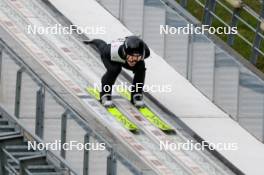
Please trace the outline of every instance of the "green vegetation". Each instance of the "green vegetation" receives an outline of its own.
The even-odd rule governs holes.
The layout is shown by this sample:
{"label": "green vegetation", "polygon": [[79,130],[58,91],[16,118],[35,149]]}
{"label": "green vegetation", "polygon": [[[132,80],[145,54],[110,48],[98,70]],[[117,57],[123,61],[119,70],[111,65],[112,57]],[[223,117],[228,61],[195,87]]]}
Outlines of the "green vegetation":
{"label": "green vegetation", "polygon": [[[245,58],[249,60],[250,60],[251,57],[252,47],[236,35],[234,41],[234,45],[231,47],[234,49],[239,53]],[[203,9],[196,1],[197,0],[188,0],[187,6],[187,10],[194,16],[199,20],[202,21],[203,17],[204,10]],[[237,28],[238,26],[238,32],[244,37],[252,43],[253,42],[255,37],[255,33],[247,26],[241,22],[239,22]],[[230,24],[231,23],[232,15],[231,13],[227,11],[227,10],[217,3],[216,7],[215,12],[220,18],[228,24]],[[244,10],[240,10],[240,17],[246,21],[255,29],[257,28],[258,23],[256,19]],[[261,10],[261,5],[259,1],[255,0],[254,1],[250,0],[243,0],[243,2],[253,9],[253,10],[259,14]],[[257,64],[257,68],[264,72],[264,58],[263,56],[259,56]],[[215,18],[213,18],[212,26],[215,27],[224,26],[224,24]],[[227,41],[228,36],[226,35],[218,35],[218,37],[225,41]],[[232,10],[234,9],[229,5],[229,4],[224,1],[220,1],[225,5]],[[260,50],[264,53],[264,42],[261,42]],[[206,0],[199,0],[201,3],[205,4]],[[175,0],[179,2],[181,1],[179,0]]]}

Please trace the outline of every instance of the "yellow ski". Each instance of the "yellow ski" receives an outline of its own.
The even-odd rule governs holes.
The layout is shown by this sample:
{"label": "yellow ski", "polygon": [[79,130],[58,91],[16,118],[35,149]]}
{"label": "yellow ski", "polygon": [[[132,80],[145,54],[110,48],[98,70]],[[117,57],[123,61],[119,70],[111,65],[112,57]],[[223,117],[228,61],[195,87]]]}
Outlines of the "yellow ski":
{"label": "yellow ski", "polygon": [[[165,122],[152,111],[151,110],[149,107],[145,106],[143,107],[138,108],[138,109],[140,112],[148,121],[161,130],[165,132],[174,132],[174,129],[169,125]],[[125,98],[130,101],[131,97],[130,92],[129,92],[126,90],[122,89],[118,89],[118,92]]]}
{"label": "yellow ski", "polygon": [[[127,129],[131,131],[132,132],[136,132],[140,129],[136,125],[121,112],[117,107],[113,106],[114,107],[108,107],[106,108],[109,113]],[[99,91],[95,88],[89,87],[88,86],[85,90],[92,96],[97,100],[99,101],[100,99],[100,95]]]}

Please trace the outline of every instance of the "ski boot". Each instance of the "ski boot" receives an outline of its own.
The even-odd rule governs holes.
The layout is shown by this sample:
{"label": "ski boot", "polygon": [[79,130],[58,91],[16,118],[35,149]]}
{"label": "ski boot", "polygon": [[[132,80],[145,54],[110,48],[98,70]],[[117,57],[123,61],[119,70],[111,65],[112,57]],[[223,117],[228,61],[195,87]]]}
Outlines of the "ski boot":
{"label": "ski boot", "polygon": [[114,105],[112,101],[112,97],[111,94],[104,94],[103,96],[102,94],[100,101],[103,106],[107,108],[115,106]]}
{"label": "ski boot", "polygon": [[134,94],[131,99],[132,101],[131,102],[135,107],[140,108],[145,106],[144,100],[143,99],[143,95],[141,94]]}

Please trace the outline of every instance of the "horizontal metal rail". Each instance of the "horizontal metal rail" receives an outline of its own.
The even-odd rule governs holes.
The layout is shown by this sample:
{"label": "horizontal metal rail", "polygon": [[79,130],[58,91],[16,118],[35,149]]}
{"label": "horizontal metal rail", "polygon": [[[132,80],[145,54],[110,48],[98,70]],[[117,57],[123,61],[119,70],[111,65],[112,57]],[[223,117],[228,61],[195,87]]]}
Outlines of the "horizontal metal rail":
{"label": "horizontal metal rail", "polygon": [[[260,14],[258,14],[247,5],[242,2],[240,6],[238,7],[234,6],[233,9],[229,8],[222,0],[206,0],[205,3],[200,0],[195,0],[191,2],[194,2],[204,9],[203,19],[203,23],[211,25],[212,23],[213,18],[217,19],[218,21],[227,27],[237,27],[238,23],[239,22],[244,25],[255,35],[253,41],[250,41],[247,36],[238,32],[237,36],[247,45],[247,47],[251,48],[251,57],[249,58],[252,63],[256,65],[258,61],[259,56],[264,56],[262,49],[260,48],[261,44],[261,42],[264,38],[264,36],[262,33],[263,29],[262,29],[261,25],[264,25],[264,5],[262,2],[261,5],[261,9],[262,7]],[[232,16],[232,18],[231,23],[228,22],[224,20],[219,16],[215,12],[217,7],[221,7],[222,8]],[[241,11],[248,13],[247,14],[255,19],[257,23],[257,27],[252,26],[249,21],[247,21],[240,16]],[[235,46],[234,41],[235,39],[233,34],[229,34],[227,42],[230,46]],[[182,0],[180,4],[185,8],[187,8],[188,4],[188,0]],[[209,3],[212,8],[209,8]],[[238,3],[241,1],[235,1]],[[236,51],[240,52],[239,50]],[[230,2],[232,1],[227,1]]]}

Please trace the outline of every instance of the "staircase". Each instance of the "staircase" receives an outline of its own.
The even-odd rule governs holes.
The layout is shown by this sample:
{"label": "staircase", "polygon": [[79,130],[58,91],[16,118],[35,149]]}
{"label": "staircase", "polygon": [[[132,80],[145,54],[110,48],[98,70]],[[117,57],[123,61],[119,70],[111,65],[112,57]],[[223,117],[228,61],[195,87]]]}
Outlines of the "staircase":
{"label": "staircase", "polygon": [[65,164],[58,159],[56,159],[55,155],[47,151],[42,151],[38,150],[28,149],[28,141],[40,143],[40,140],[36,138],[23,128],[14,117],[10,115],[0,106],[0,153],[1,157],[0,164],[1,165],[0,170],[1,175],[9,174],[32,175],[43,175],[47,174],[52,175],[64,175],[70,173],[69,168],[65,169]]}

